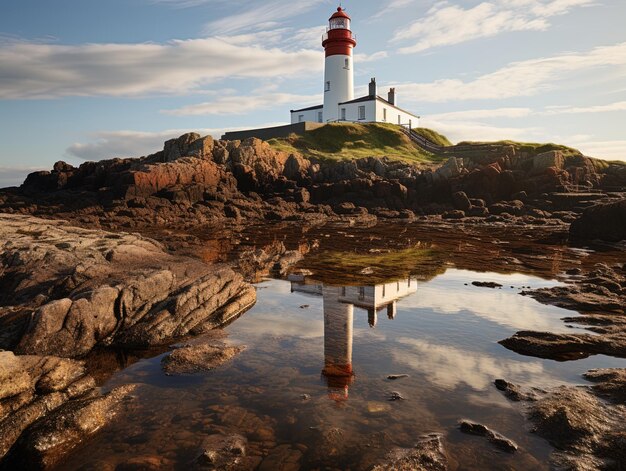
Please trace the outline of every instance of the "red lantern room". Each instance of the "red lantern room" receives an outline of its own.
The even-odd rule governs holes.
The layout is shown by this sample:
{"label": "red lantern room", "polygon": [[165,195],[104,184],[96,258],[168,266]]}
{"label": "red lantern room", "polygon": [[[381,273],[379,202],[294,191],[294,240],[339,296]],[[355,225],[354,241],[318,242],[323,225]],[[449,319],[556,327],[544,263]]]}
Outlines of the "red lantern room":
{"label": "red lantern room", "polygon": [[343,55],[352,56],[352,48],[356,46],[356,39],[350,29],[351,18],[347,14],[341,7],[338,7],[336,12],[329,18],[329,25],[328,30],[323,39],[322,45],[325,49],[326,57],[334,55]]}

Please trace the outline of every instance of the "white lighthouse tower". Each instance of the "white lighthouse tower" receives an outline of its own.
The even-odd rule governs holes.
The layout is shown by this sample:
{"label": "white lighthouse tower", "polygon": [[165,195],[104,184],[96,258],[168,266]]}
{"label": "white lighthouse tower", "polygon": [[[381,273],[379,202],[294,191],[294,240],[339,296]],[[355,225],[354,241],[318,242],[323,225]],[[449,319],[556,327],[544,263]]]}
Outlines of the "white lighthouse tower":
{"label": "white lighthouse tower", "polygon": [[328,30],[323,39],[322,45],[325,50],[324,100],[323,107],[323,121],[326,122],[347,119],[342,115],[338,104],[354,100],[353,49],[357,44],[350,28],[351,19],[342,8],[338,7],[336,12],[330,17]]}

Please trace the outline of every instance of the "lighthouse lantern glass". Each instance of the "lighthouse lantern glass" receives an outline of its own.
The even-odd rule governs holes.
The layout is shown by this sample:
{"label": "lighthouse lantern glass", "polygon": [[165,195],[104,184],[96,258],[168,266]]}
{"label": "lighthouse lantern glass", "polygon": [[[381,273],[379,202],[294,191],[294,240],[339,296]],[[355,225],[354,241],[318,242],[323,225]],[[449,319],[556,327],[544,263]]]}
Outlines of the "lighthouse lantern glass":
{"label": "lighthouse lantern glass", "polygon": [[346,18],[332,18],[330,21],[330,29],[350,29],[350,20]]}

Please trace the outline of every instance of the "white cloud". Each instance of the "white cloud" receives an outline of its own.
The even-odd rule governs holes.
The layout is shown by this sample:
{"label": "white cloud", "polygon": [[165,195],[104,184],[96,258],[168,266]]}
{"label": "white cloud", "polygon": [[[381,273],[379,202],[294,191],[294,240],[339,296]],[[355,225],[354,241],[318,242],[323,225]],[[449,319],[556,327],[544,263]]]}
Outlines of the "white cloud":
{"label": "white cloud", "polygon": [[596,73],[601,73],[608,68],[613,68],[616,76],[626,78],[626,42],[613,45],[597,47],[587,52],[573,52],[551,57],[534,59],[512,63],[494,72],[466,81],[459,79],[441,79],[428,83],[401,83],[395,84],[402,99],[413,103],[428,102],[441,102],[486,99],[501,99],[534,95],[554,88],[556,84],[566,81],[571,85],[575,73],[592,70]]}
{"label": "white cloud", "polygon": [[319,51],[305,50],[290,52],[275,48],[264,48],[238,42],[237,37],[230,42],[227,38],[206,38],[189,40],[174,40],[166,43],[61,45],[16,41],[0,44],[0,61],[3,71],[0,75],[0,99],[41,98],[55,98],[67,96],[91,96],[98,95],[121,96],[143,96],[151,94],[184,94],[198,91],[205,85],[224,79],[282,77],[294,77],[322,70],[323,63]]}
{"label": "white cloud", "polygon": [[398,342],[407,346],[402,352],[393,352],[394,359],[398,362],[425,374],[427,381],[439,387],[450,389],[455,388],[464,384],[476,390],[485,390],[498,378],[506,378],[514,381],[534,379],[538,376],[544,376],[543,364],[539,361],[517,361],[464,350],[454,347],[435,343],[424,340],[409,338],[399,338]]}
{"label": "white cloud", "polygon": [[293,2],[289,0],[275,0],[252,6],[249,2],[244,2],[242,10],[234,14],[213,21],[205,25],[204,32],[209,35],[222,34],[232,34],[241,31],[256,31],[269,29],[277,27],[283,20],[304,14],[312,9],[325,2],[325,0],[309,0],[305,2]]}
{"label": "white cloud", "polygon": [[586,155],[608,160],[617,160],[626,161],[626,140],[594,140],[587,137],[578,138],[574,137],[569,138],[564,138],[563,141],[568,145],[577,148]]}
{"label": "white cloud", "polygon": [[370,18],[375,19],[382,17],[387,14],[395,12],[400,9],[404,8],[416,2],[413,0],[388,0],[384,6],[375,14]]}
{"label": "white cloud", "polygon": [[544,113],[548,115],[571,114],[601,113],[619,111],[626,111],[626,101],[622,101],[603,105],[598,105],[581,107],[571,106],[563,106],[547,107]]}
{"label": "white cloud", "polygon": [[369,54],[355,54],[354,59],[356,64],[360,63],[364,63],[371,62],[383,59],[388,57],[388,51],[380,51],[375,53]]}
{"label": "white cloud", "polygon": [[294,107],[318,104],[321,100],[320,95],[300,95],[285,93],[268,93],[259,95],[245,96],[246,95],[221,97],[215,100],[186,106],[180,108],[169,110],[163,110],[162,113],[178,116],[201,115],[241,115],[253,112],[259,110],[272,109],[281,105],[290,105]]}
{"label": "white cloud", "polygon": [[452,112],[434,114],[429,116],[429,119],[438,120],[457,120],[503,118],[516,118],[529,116],[532,112],[531,108],[515,107],[511,107],[507,108],[485,109],[471,110],[467,110]]}
{"label": "white cloud", "polygon": [[393,38],[395,42],[411,42],[417,40],[413,44],[400,48],[398,52],[406,54],[424,51],[432,48],[456,44],[479,38],[490,37],[506,32],[530,30],[546,30],[549,26],[549,17],[564,14],[575,7],[588,6],[593,4],[593,0],[497,0],[489,2],[483,2],[470,8],[465,8],[443,2],[438,3],[427,12],[426,16],[397,31]]}
{"label": "white cloud", "polygon": [[445,135],[451,142],[472,141],[492,141],[505,140],[534,141],[536,137],[540,135],[540,129],[535,127],[526,127],[500,126],[474,121],[436,120],[427,116],[420,119],[420,126],[433,129]]}

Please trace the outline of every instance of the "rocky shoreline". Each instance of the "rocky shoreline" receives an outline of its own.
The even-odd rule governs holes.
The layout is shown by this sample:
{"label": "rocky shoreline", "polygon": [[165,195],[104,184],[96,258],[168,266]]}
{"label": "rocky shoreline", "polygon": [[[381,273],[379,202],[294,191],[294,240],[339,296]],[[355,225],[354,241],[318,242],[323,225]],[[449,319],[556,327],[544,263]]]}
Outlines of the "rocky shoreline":
{"label": "rocky shoreline", "polygon": [[[84,358],[99,349],[164,348],[178,339],[204,334],[230,323],[254,304],[257,292],[250,283],[271,272],[282,276],[308,252],[320,246],[319,238],[286,244],[269,231],[267,244],[256,241],[243,245],[233,260],[221,246],[206,254],[202,233],[234,230],[243,239],[247,230],[287,224],[285,231],[297,239],[292,223],[305,233],[329,223],[350,227],[373,228],[379,220],[441,228],[442,232],[465,235],[476,230],[477,240],[494,230],[521,228],[532,239],[586,241],[597,238],[611,243],[626,239],[626,172],[619,166],[598,167],[593,160],[552,150],[530,156],[506,145],[487,156],[451,156],[441,167],[423,168],[403,162],[375,158],[336,162],[315,161],[277,151],[259,139],[229,142],[188,134],[166,143],[163,150],[147,157],[83,163],[78,169],[59,161],[51,172],[32,173],[21,187],[0,190],[0,388],[0,452],[2,469],[48,469],[121,411],[133,396],[133,385],[101,394]],[[555,445],[554,466],[569,469],[608,469],[624,461],[624,428],[611,418],[624,413],[624,370],[588,372],[587,376],[596,386],[529,392],[503,381],[498,383],[507,396],[530,404],[523,410],[539,433]],[[626,357],[626,265],[622,262],[567,268],[567,285],[524,293],[542,302],[581,312],[565,322],[581,325],[593,333],[562,334],[522,331],[499,343],[522,354],[564,360],[599,354]],[[189,374],[219,366],[244,348],[212,342],[183,345],[162,361],[167,374]],[[442,436],[421,437],[414,449],[396,449],[375,469],[449,469]],[[210,442],[196,464],[201,470],[241,463],[253,468],[259,462],[242,459],[237,449],[246,446],[240,438],[221,436]],[[484,264],[492,261],[509,271],[539,263],[520,252],[489,253],[486,242],[476,249]],[[426,260],[435,274],[442,263],[436,254]],[[392,242],[382,237],[381,248]],[[370,233],[373,251],[377,242]]]}

